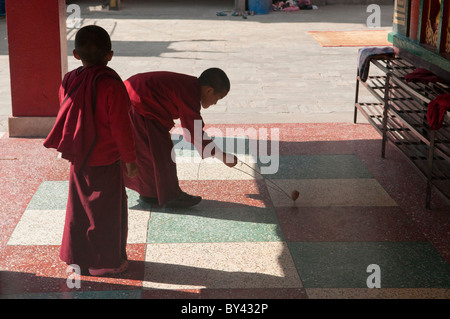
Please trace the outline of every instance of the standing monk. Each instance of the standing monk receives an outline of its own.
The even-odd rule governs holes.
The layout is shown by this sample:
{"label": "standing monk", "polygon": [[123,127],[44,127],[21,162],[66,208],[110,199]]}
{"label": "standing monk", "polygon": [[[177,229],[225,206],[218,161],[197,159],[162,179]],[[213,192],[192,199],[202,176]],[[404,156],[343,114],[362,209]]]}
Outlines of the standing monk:
{"label": "standing monk", "polygon": [[124,272],[127,268],[126,246],[128,227],[128,211],[127,200],[120,160],[126,163],[126,173],[130,178],[137,175],[135,145],[129,115],[130,102],[125,86],[116,72],[107,66],[113,55],[110,38],[107,32],[100,27],[92,25],[81,28],[76,34],[74,56],[82,62],[82,66],[66,74],[61,85],[59,94],[61,104],[55,125],[44,143],[46,148],[55,148],[60,152],[62,157],[70,161],[69,193],[63,237],[59,257],[68,264],[76,264],[82,269],[88,269],[91,275],[103,275]]}
{"label": "standing monk", "polygon": [[[193,144],[203,158],[214,156],[231,168],[237,164],[236,156],[224,153],[217,146],[209,147],[210,153],[205,152],[205,148],[209,143],[213,143],[211,139],[203,139],[204,134],[203,130],[204,124],[201,114],[201,108],[208,108],[227,95],[230,89],[230,83],[228,77],[221,69],[211,68],[204,71],[198,78],[193,76],[173,72],[161,71],[137,74],[124,81],[130,97],[132,105],[130,116],[132,120],[136,143],[137,163],[139,175],[136,179],[125,178],[127,187],[138,192],[141,200],[167,207],[188,207],[198,204],[202,197],[190,195],[181,190],[178,179],[176,165],[172,157],[173,147],[170,131],[175,124],[173,120],[179,118],[186,139]],[[201,140],[195,138],[200,136]]]}

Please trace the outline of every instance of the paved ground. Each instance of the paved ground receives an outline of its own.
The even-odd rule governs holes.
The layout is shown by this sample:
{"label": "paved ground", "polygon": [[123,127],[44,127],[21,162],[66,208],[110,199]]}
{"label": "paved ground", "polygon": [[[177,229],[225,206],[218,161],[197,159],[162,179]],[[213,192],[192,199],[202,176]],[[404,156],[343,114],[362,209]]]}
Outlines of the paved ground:
{"label": "paved ground", "polygon": [[[275,164],[280,168],[267,181],[244,165],[232,170],[215,161],[202,161],[174,134],[181,187],[187,191],[203,196],[203,202],[190,210],[163,210],[143,204],[136,193],[129,191],[129,224],[128,253],[131,267],[125,274],[106,278],[82,276],[79,288],[67,286],[66,266],[58,258],[67,194],[68,164],[53,151],[42,148],[42,139],[10,138],[5,133],[0,139],[0,298],[278,298],[282,299],[345,298],[449,298],[450,276],[449,205],[433,193],[432,211],[424,209],[424,181],[396,150],[389,145],[386,159],[380,159],[380,137],[368,124],[352,124],[357,48],[323,48],[308,34],[308,30],[346,30],[365,29],[365,6],[330,6],[311,11],[253,16],[245,20],[239,17],[216,17],[215,11],[232,10],[231,0],[209,4],[194,1],[189,8],[176,2],[125,1],[121,12],[98,11],[94,1],[81,1],[83,24],[101,24],[111,33],[116,53],[111,65],[125,78],[135,73],[150,70],[170,70],[195,74],[210,66],[223,67],[232,80],[232,92],[205,115],[213,136],[234,139],[234,152],[245,162],[256,169]],[[9,116],[6,44],[2,43],[1,69],[2,117]],[[279,157],[252,153],[251,141],[279,146]],[[287,192],[297,188],[301,195],[294,205],[272,182]],[[392,6],[383,8],[383,28],[390,28]],[[74,30],[68,30],[69,46],[73,44]],[[76,60],[69,58],[70,69],[77,66]],[[368,289],[373,283],[382,285],[380,289]]]}
{"label": "paved ground", "polygon": [[[325,6],[315,10],[288,13],[276,12],[266,15],[251,16],[247,19],[231,16],[234,6],[233,0],[204,1],[175,1],[122,0],[122,11],[102,11],[96,0],[74,1],[80,5],[82,25],[97,24],[107,29],[112,38],[115,55],[110,65],[125,79],[138,72],[154,70],[168,70],[198,75],[206,68],[214,66],[223,68],[231,78],[232,88],[230,94],[213,108],[205,112],[207,123],[302,122],[348,122],[352,120],[357,55],[358,47],[324,48],[307,32],[326,30],[366,30],[367,6]],[[7,131],[7,118],[11,113],[6,32],[6,20],[0,17],[0,131]],[[393,6],[381,6],[381,29],[388,29],[392,27]],[[68,48],[71,53],[76,29],[68,29]],[[79,62],[69,55],[69,70],[77,67]],[[216,11],[225,11],[227,16],[216,16]]]}

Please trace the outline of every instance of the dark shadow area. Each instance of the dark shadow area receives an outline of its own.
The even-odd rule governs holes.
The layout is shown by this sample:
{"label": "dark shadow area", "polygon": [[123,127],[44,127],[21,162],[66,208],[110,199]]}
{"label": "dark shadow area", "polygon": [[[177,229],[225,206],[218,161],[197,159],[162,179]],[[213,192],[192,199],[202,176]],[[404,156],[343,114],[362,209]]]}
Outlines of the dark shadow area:
{"label": "dark shadow area", "polygon": [[[222,271],[189,266],[129,260],[129,269],[121,274],[96,277],[81,275],[76,285],[73,279],[67,278],[44,277],[31,273],[8,271],[0,271],[0,299],[135,299],[148,298],[152,299],[171,298],[195,299],[200,298],[218,298],[215,294],[210,295],[201,293],[213,289],[219,291],[223,289],[230,290],[234,289],[241,290],[239,298],[258,298],[258,294],[255,295],[254,291],[262,288],[202,288],[194,290],[187,290],[148,288],[142,286],[143,281],[163,284],[205,286],[214,278],[224,282],[225,287],[231,283],[239,287],[239,283],[245,282],[249,283],[278,281],[280,277],[255,273]],[[279,293],[276,288],[264,288],[264,295],[270,298],[276,298]],[[143,273],[147,269],[147,276]],[[133,284],[126,284],[126,282],[133,282]],[[269,292],[273,289],[273,295]],[[121,281],[125,283],[117,283]]]}

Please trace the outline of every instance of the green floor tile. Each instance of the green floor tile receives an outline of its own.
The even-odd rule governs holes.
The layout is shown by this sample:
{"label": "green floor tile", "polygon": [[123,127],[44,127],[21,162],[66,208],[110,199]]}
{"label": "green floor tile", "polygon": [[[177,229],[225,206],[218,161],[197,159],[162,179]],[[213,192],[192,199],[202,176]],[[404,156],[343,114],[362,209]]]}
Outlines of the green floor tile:
{"label": "green floor tile", "polygon": [[140,200],[139,199],[139,193],[136,192],[136,191],[126,188],[128,206],[130,209],[143,210],[149,210],[150,208],[150,204],[148,204]]}
{"label": "green floor tile", "polygon": [[293,202],[289,195],[293,190],[297,190],[300,195],[294,204],[298,207],[313,207],[346,206],[350,207],[381,206],[397,206],[397,204],[383,188],[376,179],[364,178],[357,178],[353,179],[277,179],[271,180],[274,184],[265,181],[274,207],[292,207]]}
{"label": "green floor tile", "polygon": [[172,212],[152,212],[148,229],[148,243],[185,243],[208,242],[257,242],[282,241],[282,233],[276,217],[275,211],[271,208],[261,208],[250,207],[246,208],[212,208],[208,209]]}
{"label": "green floor tile", "polygon": [[[27,208],[29,210],[65,210],[67,206],[69,183],[68,181],[44,181],[39,186],[32,198]],[[139,194],[136,192],[127,188],[126,190],[128,198],[128,207],[134,209],[143,210],[147,210],[151,207],[139,200]]]}
{"label": "green floor tile", "polygon": [[67,203],[68,194],[68,190],[69,186],[68,181],[43,181],[39,186],[37,190],[33,196],[27,208],[27,209],[34,210],[44,209],[47,210],[59,210],[66,209]]}
{"label": "green floor tile", "polygon": [[369,276],[373,275],[373,271],[367,272],[368,265],[377,264],[380,268],[380,280],[381,288],[450,288],[450,265],[445,261],[431,244],[422,242],[374,242],[366,243],[344,242],[325,243],[311,242],[291,242],[289,247],[301,279],[305,288],[367,288],[367,280]]}
{"label": "green floor tile", "polygon": [[[357,156],[350,154],[346,155],[299,155],[279,156],[279,168],[275,174],[267,174],[266,177],[276,179],[343,179],[366,178],[372,178],[371,174]],[[266,162],[266,158],[259,156],[258,160],[258,164],[261,168],[271,164]]]}

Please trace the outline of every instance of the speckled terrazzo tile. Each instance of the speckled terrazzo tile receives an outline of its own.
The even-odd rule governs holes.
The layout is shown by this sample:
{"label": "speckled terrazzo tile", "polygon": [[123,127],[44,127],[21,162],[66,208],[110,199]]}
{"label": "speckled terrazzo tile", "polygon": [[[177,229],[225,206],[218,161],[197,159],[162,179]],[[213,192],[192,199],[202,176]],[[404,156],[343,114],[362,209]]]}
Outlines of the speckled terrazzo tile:
{"label": "speckled terrazzo tile", "polygon": [[[301,194],[294,204],[298,207],[305,206],[311,207],[316,206],[398,206],[375,179],[300,179],[284,180],[278,179],[273,181],[289,195],[293,190],[297,190]],[[292,207],[293,203],[292,199],[287,197],[284,193],[278,190],[267,182],[267,184],[274,207]]]}
{"label": "speckled terrazzo tile", "polygon": [[32,210],[39,210],[43,209],[48,210],[66,210],[67,202],[69,185],[68,181],[43,181],[39,186],[29,204],[27,209]]}
{"label": "speckled terrazzo tile", "polygon": [[[142,286],[142,280],[144,277],[145,260],[146,246],[145,244],[127,244],[128,269],[124,273],[101,277],[89,276],[81,276],[81,286],[80,291],[100,291],[115,290],[119,291],[122,290],[131,290],[140,289]],[[73,289],[69,290],[73,292]]]}
{"label": "speckled terrazzo tile", "polygon": [[438,288],[417,288],[413,289],[407,288],[378,288],[374,289],[364,288],[307,288],[306,291],[308,298],[313,299],[450,299],[450,289]]}
{"label": "speckled terrazzo tile", "polygon": [[302,288],[261,288],[247,289],[244,288],[240,289],[200,289],[200,298],[207,299],[306,299],[307,297],[305,290]]}
{"label": "speckled terrazzo tile", "polygon": [[190,289],[213,288],[301,288],[302,285],[297,273],[287,246],[285,242],[267,242],[263,243],[209,243],[165,244],[147,244],[145,276],[142,287],[162,289]]}
{"label": "speckled terrazzo tile", "polygon": [[[64,226],[65,216],[65,210],[26,210],[17,225],[9,239],[7,245],[58,245],[61,243]],[[128,243],[145,243],[147,238],[147,228],[150,212],[130,209],[128,212]]]}
{"label": "speckled terrazzo tile", "polygon": [[180,290],[158,289],[144,288],[142,292],[142,298],[145,299],[307,299],[306,291],[302,288],[253,288],[245,289],[247,288],[216,289],[212,288],[198,289],[184,289]]}
{"label": "speckled terrazzo tile", "polygon": [[116,290],[94,291],[76,291],[75,289],[72,291],[63,292],[41,293],[18,294],[6,295],[0,295],[0,299],[141,299],[142,292],[140,289],[136,290]]}
{"label": "speckled terrazzo tile", "polygon": [[0,253],[0,280],[1,294],[4,295],[42,292],[65,291],[67,287],[66,283],[65,270],[67,265],[59,259],[59,246],[42,245],[40,246],[8,246]]}
{"label": "speckled terrazzo tile", "polygon": [[450,288],[450,266],[430,243],[424,242],[329,242],[325,243],[313,242],[290,242],[289,248],[305,288],[367,288],[367,279],[374,271],[367,272],[368,266],[374,264],[380,266],[380,280],[381,288]]}
{"label": "speckled terrazzo tile", "polygon": [[70,170],[70,164],[67,160],[60,158],[56,158],[54,162],[50,168],[45,178],[45,180],[50,181],[65,181],[69,180]]}
{"label": "speckled terrazzo tile", "polygon": [[[67,181],[43,181],[39,186],[28,205],[27,209],[34,210],[65,210],[67,205],[69,182]],[[138,193],[130,189],[126,189],[127,194],[128,198],[128,206],[131,210],[134,208],[142,210],[147,210],[150,208],[145,205],[140,205],[139,197]]]}
{"label": "speckled terrazzo tile", "polygon": [[416,223],[410,219],[400,207],[391,207],[282,207],[276,208],[278,219],[284,234],[287,241],[312,242],[319,241],[324,242],[343,241],[356,241],[360,242],[371,241],[426,241],[425,236],[419,231]]}
{"label": "speckled terrazzo tile", "polygon": [[139,195],[136,191],[126,188],[127,198],[127,202],[129,209],[131,209],[149,211],[151,205],[144,202],[139,199]]}
{"label": "speckled terrazzo tile", "polygon": [[353,153],[352,148],[349,146],[347,141],[297,141],[280,141],[279,145],[279,149],[280,155],[318,155],[322,154],[324,155],[333,154],[335,155],[342,154],[344,155]]}
{"label": "speckled terrazzo tile", "polygon": [[32,198],[36,190],[41,182],[56,156],[55,152],[45,150],[42,146],[43,139],[9,138],[6,136],[0,139],[0,234],[0,251],[7,242],[7,241],[20,217]]}
{"label": "speckled terrazzo tile", "polygon": [[202,196],[202,201],[195,207],[208,208],[231,207],[243,207],[247,206],[258,207],[271,207],[272,205],[269,193],[263,180],[233,180],[207,181],[203,180],[193,181],[186,181],[186,180],[179,183],[181,188],[188,193],[200,196]]}
{"label": "speckled terrazzo tile", "polygon": [[[339,155],[301,155],[279,156],[279,168],[275,174],[267,174],[266,177],[273,179],[345,179],[368,178],[372,178],[372,176],[362,162],[353,154],[343,154]],[[258,161],[258,166],[263,170],[264,164]],[[261,157],[258,159],[261,161]]]}
{"label": "speckled terrazzo tile", "polygon": [[0,296],[21,295],[32,293],[45,293],[66,292],[128,290],[138,289],[141,287],[144,270],[145,244],[132,244],[127,246],[127,252],[129,263],[128,269],[125,273],[106,277],[81,276],[80,288],[71,287],[67,285],[67,265],[59,259],[59,252],[60,246],[53,246],[49,245],[39,246],[8,246],[1,252],[0,259]]}
{"label": "speckled terrazzo tile", "polygon": [[27,209],[22,216],[10,238],[9,237],[8,245],[59,245],[61,242],[64,226],[65,214],[65,210],[31,210]]}
{"label": "speckled terrazzo tile", "polygon": [[185,162],[177,162],[177,172],[179,180],[238,180],[261,179],[261,177],[253,171],[258,169],[255,160],[249,159],[248,156],[246,162],[251,167],[238,163],[233,169],[227,166],[219,160],[212,158],[203,159],[200,163],[194,163],[189,159]]}
{"label": "speckled terrazzo tile", "polygon": [[145,243],[147,238],[147,228],[148,222],[150,218],[150,212],[146,211],[128,209],[128,237],[127,242],[131,244],[136,243]]}
{"label": "speckled terrazzo tile", "polygon": [[223,208],[203,209],[179,210],[175,213],[152,213],[149,223],[148,230],[148,243],[180,243],[211,242],[256,242],[279,241],[284,240],[273,208],[246,207],[244,208]]}
{"label": "speckled terrazzo tile", "polygon": [[[399,205],[411,212],[417,212],[424,211],[426,216],[430,212],[423,209],[425,205],[426,183],[425,179],[418,173],[416,168],[410,164],[404,154],[388,142],[386,149],[386,158],[381,158],[380,153],[381,145],[359,141],[351,141],[354,151],[361,160],[372,173],[377,180]],[[450,205],[448,200],[438,195],[433,189],[431,202],[433,212],[441,210],[446,211],[450,211]]]}
{"label": "speckled terrazzo tile", "polygon": [[285,141],[332,141],[355,140],[371,140],[373,139],[380,140],[380,134],[368,124],[338,123],[284,123],[282,124],[268,124],[252,125],[252,127],[263,127],[267,129],[274,128],[278,128],[279,130],[280,140]]}

